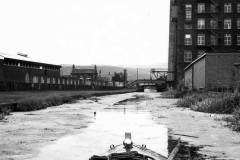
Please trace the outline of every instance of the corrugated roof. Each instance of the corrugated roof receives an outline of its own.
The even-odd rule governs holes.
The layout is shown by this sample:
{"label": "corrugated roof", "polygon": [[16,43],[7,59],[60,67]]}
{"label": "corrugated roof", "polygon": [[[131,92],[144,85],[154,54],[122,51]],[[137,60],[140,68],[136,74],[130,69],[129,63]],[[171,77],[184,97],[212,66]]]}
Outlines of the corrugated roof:
{"label": "corrugated roof", "polygon": [[49,62],[45,62],[33,59],[29,57],[19,56],[21,55],[15,54],[17,55],[8,54],[0,52],[0,59],[4,59],[5,58],[18,60],[32,62],[44,64],[53,65],[60,66],[60,65],[48,63]]}

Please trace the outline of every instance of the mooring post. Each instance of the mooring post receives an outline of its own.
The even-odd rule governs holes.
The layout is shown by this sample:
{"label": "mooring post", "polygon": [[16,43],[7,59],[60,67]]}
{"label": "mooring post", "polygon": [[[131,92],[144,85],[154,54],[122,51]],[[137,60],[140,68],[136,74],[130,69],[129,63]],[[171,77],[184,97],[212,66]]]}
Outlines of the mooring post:
{"label": "mooring post", "polygon": [[167,160],[173,160],[176,156],[179,150],[181,145],[180,138],[179,138],[177,142],[177,144],[170,154]]}

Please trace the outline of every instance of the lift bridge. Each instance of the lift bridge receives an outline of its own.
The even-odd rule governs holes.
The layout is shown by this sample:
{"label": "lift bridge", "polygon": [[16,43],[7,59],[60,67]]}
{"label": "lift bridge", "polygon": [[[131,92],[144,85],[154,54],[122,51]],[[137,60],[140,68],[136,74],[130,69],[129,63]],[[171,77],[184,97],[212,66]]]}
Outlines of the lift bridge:
{"label": "lift bridge", "polygon": [[167,85],[167,75],[168,71],[167,70],[157,69],[151,69],[150,72],[150,78],[148,79],[138,79],[134,81],[130,82],[125,86],[128,88],[135,88],[139,91],[144,91],[144,89],[156,89],[157,91],[161,91],[165,89],[166,89]]}

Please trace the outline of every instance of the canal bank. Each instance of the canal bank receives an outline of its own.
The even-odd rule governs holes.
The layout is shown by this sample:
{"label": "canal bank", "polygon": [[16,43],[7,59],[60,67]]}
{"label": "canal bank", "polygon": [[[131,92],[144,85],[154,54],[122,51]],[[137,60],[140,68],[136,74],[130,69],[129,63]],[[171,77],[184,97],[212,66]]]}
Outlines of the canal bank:
{"label": "canal bank", "polygon": [[199,149],[198,153],[204,156],[209,157],[205,159],[222,159],[227,160],[232,159],[236,160],[240,159],[240,137],[239,139],[240,134],[231,130],[230,128],[226,126],[228,124],[222,118],[226,115],[204,113],[200,112],[192,111],[191,109],[185,108],[176,107],[177,99],[174,100],[161,98],[156,99],[152,100],[150,106],[155,106],[150,109],[155,121],[160,124],[168,126],[169,130],[169,134],[175,139],[181,136],[181,140],[188,143],[188,147],[189,146],[197,147]]}
{"label": "canal bank", "polygon": [[109,149],[109,145],[122,143],[125,131],[132,131],[133,141],[140,145],[145,143],[147,147],[165,155],[170,152],[167,145],[171,144],[173,139],[181,138],[184,143],[184,147],[188,153],[189,148],[198,151],[202,156],[206,155],[212,159],[216,157],[219,159],[239,159],[239,135],[232,132],[229,128],[225,128],[222,121],[215,121],[220,115],[213,115],[191,111],[187,109],[174,107],[177,99],[163,99],[159,93],[127,93],[125,94],[97,97],[93,97],[77,101],[71,104],[66,104],[50,107],[44,110],[25,112],[16,112],[5,120],[0,122],[0,160],[7,160],[14,159],[49,160],[59,159],[64,160],[85,159],[94,153],[98,154]]}
{"label": "canal bank", "polygon": [[99,90],[71,91],[47,91],[31,92],[27,91],[23,92],[0,92],[0,119],[3,119],[5,115],[9,115],[11,113],[9,112],[27,111],[31,111],[35,110],[44,109],[51,106],[55,106],[60,105],[66,103],[70,103],[78,99],[84,99],[88,98],[92,96],[100,96],[116,94],[122,94],[132,92],[135,90],[126,89],[122,89],[120,90]]}

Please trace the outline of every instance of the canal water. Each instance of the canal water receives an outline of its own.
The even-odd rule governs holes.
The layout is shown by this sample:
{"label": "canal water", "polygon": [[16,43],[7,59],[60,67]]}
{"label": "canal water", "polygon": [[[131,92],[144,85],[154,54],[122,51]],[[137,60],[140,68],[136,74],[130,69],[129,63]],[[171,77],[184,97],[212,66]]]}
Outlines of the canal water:
{"label": "canal water", "polygon": [[[118,95],[106,96],[100,98],[102,99],[96,99],[93,101],[83,100],[71,105],[71,108],[74,108],[88,110],[86,113],[90,114],[93,118],[93,122],[87,127],[82,129],[78,134],[66,136],[58,140],[52,144],[45,147],[41,149],[39,154],[32,159],[37,160],[86,160],[90,158],[94,154],[100,155],[106,152],[111,144],[117,145],[118,144],[122,144],[124,137],[125,132],[131,132],[133,143],[140,145],[145,144],[148,148],[153,150],[163,155],[164,156],[168,156],[168,130],[166,126],[155,123],[151,114],[148,109],[149,105],[151,102],[151,98],[143,96],[148,94],[143,94],[140,98],[136,98],[135,101],[133,97],[130,103],[126,100],[124,104],[120,104],[114,105],[116,103],[122,98],[116,97]],[[92,114],[96,111],[96,115]]]}

